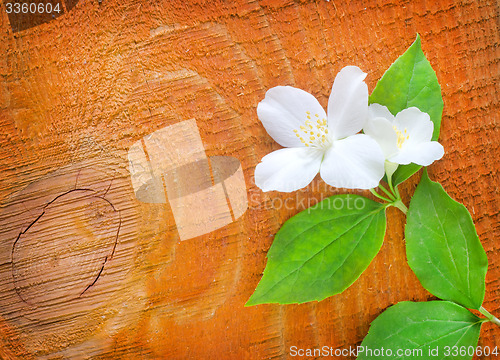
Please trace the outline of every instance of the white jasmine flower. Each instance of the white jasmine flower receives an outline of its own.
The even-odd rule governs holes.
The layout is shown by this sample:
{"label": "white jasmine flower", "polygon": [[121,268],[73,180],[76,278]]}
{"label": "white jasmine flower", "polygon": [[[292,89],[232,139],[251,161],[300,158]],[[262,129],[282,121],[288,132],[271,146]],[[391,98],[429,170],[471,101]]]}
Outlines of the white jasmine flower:
{"label": "white jasmine flower", "polygon": [[414,163],[420,165],[427,166],[436,160],[440,159],[444,154],[443,146],[436,141],[431,141],[434,125],[428,114],[421,111],[415,107],[411,107],[403,110],[394,117],[386,107],[379,104],[371,104],[369,107],[369,119],[366,123],[363,129],[364,133],[376,140],[382,149],[387,160],[393,163],[400,164],[405,164]]}
{"label": "white jasmine flower", "polygon": [[338,73],[334,82],[328,104],[328,115],[312,95],[302,90],[288,86],[279,86],[268,90],[264,100],[260,102],[257,108],[258,117],[271,137],[285,148],[273,152],[264,157],[255,170],[255,184],[264,191],[278,190],[284,192],[291,192],[308,185],[319,172],[322,179],[331,186],[355,189],[369,189],[377,186],[384,173],[384,155],[376,141],[364,134],[357,134],[363,127],[368,117],[368,91],[363,79],[367,76],[357,66],[347,66]]}

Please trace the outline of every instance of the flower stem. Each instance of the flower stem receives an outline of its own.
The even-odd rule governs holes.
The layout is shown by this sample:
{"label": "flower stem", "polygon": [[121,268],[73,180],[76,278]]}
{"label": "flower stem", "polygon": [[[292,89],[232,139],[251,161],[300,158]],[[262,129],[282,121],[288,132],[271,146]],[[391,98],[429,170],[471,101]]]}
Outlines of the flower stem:
{"label": "flower stem", "polygon": [[488,321],[492,322],[497,325],[500,326],[500,320],[493,315],[491,314],[485,309],[481,306],[479,310],[488,320]]}
{"label": "flower stem", "polygon": [[393,189],[395,193],[397,199],[398,198],[400,199],[401,197],[397,186],[396,185]]}
{"label": "flower stem", "polygon": [[[394,188],[392,184],[392,176],[391,176],[387,178],[389,187],[393,194],[394,192],[394,195],[397,191],[397,185],[396,187],[396,191]],[[399,196],[399,193],[398,194]]]}
{"label": "flower stem", "polygon": [[400,209],[406,216],[408,209],[404,204],[400,198],[399,197],[396,201],[392,202],[392,204],[391,205]]}
{"label": "flower stem", "polygon": [[369,189],[372,194],[378,198],[386,202],[392,203],[394,201],[391,199],[389,199],[383,196],[382,196],[379,194],[373,189]]}
{"label": "flower stem", "polygon": [[396,196],[385,188],[385,187],[380,184],[379,185],[379,189],[380,189],[393,201],[397,200],[396,199]]}

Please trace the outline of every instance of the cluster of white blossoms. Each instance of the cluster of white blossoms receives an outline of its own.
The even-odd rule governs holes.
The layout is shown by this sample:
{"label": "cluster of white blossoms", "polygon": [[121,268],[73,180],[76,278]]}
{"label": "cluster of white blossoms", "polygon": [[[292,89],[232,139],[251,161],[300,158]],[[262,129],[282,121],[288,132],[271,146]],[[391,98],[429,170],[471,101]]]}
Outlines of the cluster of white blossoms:
{"label": "cluster of white blossoms", "polygon": [[385,106],[377,104],[368,105],[368,89],[364,80],[367,75],[356,66],[346,66],[336,76],[328,102],[327,114],[314,96],[302,90],[288,86],[277,86],[267,91],[265,98],[257,107],[258,116],[269,135],[284,148],[273,152],[265,156],[255,169],[255,184],[264,191],[276,190],[283,192],[291,192],[307,186],[319,172],[322,179],[330,186],[353,189],[369,189],[377,187],[384,174],[385,164],[406,164],[413,163],[426,166],[443,156],[445,149],[437,142],[431,140],[434,127],[429,115],[414,107],[403,110],[394,117]]}

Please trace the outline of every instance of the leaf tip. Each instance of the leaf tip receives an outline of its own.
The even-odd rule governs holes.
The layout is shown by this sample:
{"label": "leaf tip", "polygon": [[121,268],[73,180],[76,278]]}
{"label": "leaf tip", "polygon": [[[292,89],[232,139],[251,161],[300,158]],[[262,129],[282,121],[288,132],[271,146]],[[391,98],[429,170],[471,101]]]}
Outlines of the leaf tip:
{"label": "leaf tip", "polygon": [[414,41],[410,47],[408,48],[415,49],[416,49],[417,52],[422,51],[421,42],[421,38],[419,34],[418,32]]}

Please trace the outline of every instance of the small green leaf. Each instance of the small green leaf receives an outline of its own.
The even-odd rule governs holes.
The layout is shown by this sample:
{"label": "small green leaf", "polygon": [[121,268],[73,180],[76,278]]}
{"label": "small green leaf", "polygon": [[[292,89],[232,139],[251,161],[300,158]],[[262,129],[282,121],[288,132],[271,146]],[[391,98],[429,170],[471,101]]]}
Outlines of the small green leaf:
{"label": "small green leaf", "polygon": [[441,359],[471,359],[476,348],[478,342],[482,320],[466,309],[454,303],[445,301],[432,301],[428,302],[401,302],[389,308],[374,320],[371,325],[368,334],[360,345],[357,359]]}
{"label": "small green leaf", "polygon": [[419,170],[423,166],[412,163],[411,164],[405,165],[400,165],[394,174],[393,178],[393,182],[394,186],[396,186],[409,178]]}
{"label": "small green leaf", "polygon": [[[415,42],[393,63],[378,82],[369,99],[370,104],[377,103],[385,106],[395,115],[401,111],[409,107],[416,107],[429,114],[431,120],[434,124],[434,130],[432,140],[437,140],[439,136],[443,105],[440,86],[435,73],[425,56],[421,48],[421,42],[418,34]],[[397,185],[404,181],[420,169],[419,165],[412,164],[400,166],[393,176],[393,184]]]}
{"label": "small green leaf", "polygon": [[381,247],[385,232],[385,205],[357,195],[348,194],[333,196],[298,214],[287,221],[277,233],[267,256],[268,260],[263,276],[254,293],[248,301],[246,306],[267,303],[288,304],[322,300],[329,296],[343,292],[348,287],[362,274]]}
{"label": "small green leaf", "polygon": [[486,254],[479,240],[471,217],[465,206],[451,199],[440,184],[431,181],[425,170],[422,178],[410,203],[405,231],[407,258],[410,266],[422,284],[429,292],[442,299],[453,301],[468,308],[479,309],[483,302],[485,291],[485,279],[488,263]]}

